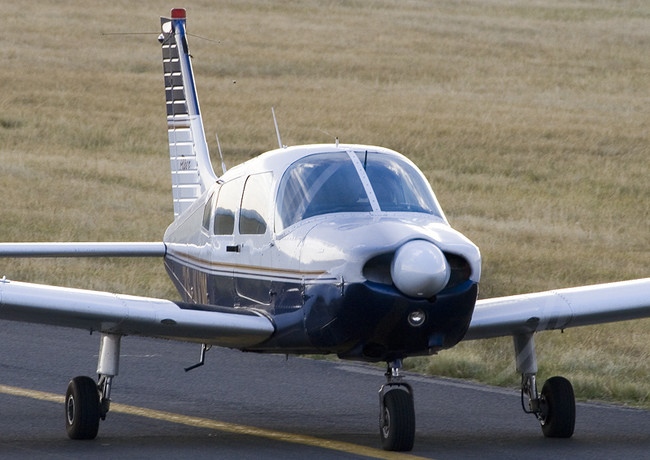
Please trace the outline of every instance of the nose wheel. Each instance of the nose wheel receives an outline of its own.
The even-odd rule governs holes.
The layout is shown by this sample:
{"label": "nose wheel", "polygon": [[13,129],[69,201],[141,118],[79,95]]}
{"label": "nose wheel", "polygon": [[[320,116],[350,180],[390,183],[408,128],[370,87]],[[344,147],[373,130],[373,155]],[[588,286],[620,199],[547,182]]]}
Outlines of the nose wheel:
{"label": "nose wheel", "polygon": [[403,382],[399,372],[401,361],[390,362],[386,373],[387,383],[381,387],[379,393],[380,405],[379,430],[383,449],[389,451],[409,451],[413,448],[415,433],[415,414],[412,387],[407,383]]}

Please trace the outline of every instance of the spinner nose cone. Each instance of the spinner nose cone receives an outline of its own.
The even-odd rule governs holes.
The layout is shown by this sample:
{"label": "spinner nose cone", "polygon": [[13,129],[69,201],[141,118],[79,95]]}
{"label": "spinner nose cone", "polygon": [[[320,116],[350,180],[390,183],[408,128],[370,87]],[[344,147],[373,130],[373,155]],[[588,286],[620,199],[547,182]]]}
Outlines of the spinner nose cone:
{"label": "spinner nose cone", "polygon": [[444,255],[438,247],[428,241],[420,240],[415,240],[406,243],[397,250],[391,264],[391,274],[394,284],[404,294],[412,297],[428,299],[434,296],[444,288],[450,279],[450,268]]}

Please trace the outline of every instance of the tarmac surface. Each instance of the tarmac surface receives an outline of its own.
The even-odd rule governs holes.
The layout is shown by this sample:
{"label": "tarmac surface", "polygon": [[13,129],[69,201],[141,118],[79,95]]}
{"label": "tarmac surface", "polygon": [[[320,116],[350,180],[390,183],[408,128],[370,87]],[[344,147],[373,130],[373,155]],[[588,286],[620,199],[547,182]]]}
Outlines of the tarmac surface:
{"label": "tarmac surface", "polygon": [[575,435],[570,439],[545,439],[535,418],[522,412],[519,392],[459,381],[406,374],[415,391],[417,433],[413,452],[395,455],[381,450],[378,429],[378,389],[384,381],[383,368],[357,363],[324,361],[273,355],[259,355],[215,348],[207,352],[205,365],[185,374],[184,368],[197,362],[201,348],[197,345],[131,337],[122,338],[120,374],[114,381],[112,410],[101,424],[98,438],[92,441],[72,441],[67,438],[64,425],[63,397],[68,381],[77,374],[95,376],[100,335],[76,330],[0,321],[0,458],[75,458],[99,455],[126,458],[220,458],[433,458],[437,459],[478,458],[650,458],[650,412],[602,404],[578,403]]}

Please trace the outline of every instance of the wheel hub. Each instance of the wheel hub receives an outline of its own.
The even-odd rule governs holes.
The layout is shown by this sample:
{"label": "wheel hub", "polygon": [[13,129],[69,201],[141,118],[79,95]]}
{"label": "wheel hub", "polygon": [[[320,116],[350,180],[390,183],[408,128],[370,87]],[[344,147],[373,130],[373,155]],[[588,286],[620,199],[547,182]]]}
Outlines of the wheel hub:
{"label": "wheel hub", "polygon": [[388,409],[384,407],[382,421],[381,427],[382,431],[382,434],[384,438],[388,438],[390,433],[390,413]]}
{"label": "wheel hub", "polygon": [[75,406],[74,397],[70,395],[67,401],[66,409],[67,421],[69,425],[72,425],[74,421],[75,410]]}

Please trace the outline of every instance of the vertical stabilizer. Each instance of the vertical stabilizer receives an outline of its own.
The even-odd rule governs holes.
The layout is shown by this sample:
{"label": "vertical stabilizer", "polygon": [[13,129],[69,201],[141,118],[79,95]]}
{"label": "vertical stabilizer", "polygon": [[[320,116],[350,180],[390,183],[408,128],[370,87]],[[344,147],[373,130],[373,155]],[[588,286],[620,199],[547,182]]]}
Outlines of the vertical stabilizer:
{"label": "vertical stabilizer", "polygon": [[175,219],[196,200],[217,178],[211,164],[202,121],[187,42],[185,26],[186,18],[185,9],[172,9],[171,18],[161,18],[161,34],[159,38],[162,48],[166,101],[174,212]]}

